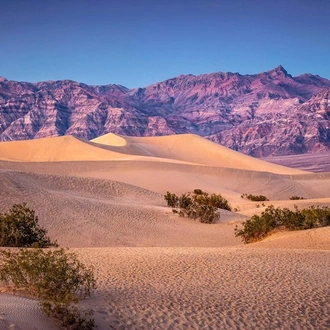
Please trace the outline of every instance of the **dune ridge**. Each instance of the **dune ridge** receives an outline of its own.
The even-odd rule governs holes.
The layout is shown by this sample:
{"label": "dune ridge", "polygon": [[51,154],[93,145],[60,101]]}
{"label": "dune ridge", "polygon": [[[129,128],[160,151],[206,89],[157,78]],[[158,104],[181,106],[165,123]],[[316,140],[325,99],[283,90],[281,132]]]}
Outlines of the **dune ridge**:
{"label": "dune ridge", "polygon": [[[269,163],[242,154],[193,134],[183,134],[167,136],[149,137],[125,137],[110,133],[90,141],[108,146],[111,151],[147,156],[151,156],[168,159],[179,160],[203,165],[250,170],[264,171],[281,174],[301,174],[307,172]],[[120,145],[116,142],[120,139]]]}
{"label": "dune ridge", "polygon": [[139,160],[171,162],[182,162],[221,167],[263,171],[281,174],[301,174],[306,172],[269,163],[244,155],[192,134],[187,134],[157,137],[146,137],[140,138],[119,136],[111,133],[99,138],[94,139],[90,142],[81,140],[70,136],[66,136],[50,138],[43,138],[25,141],[13,141],[0,143],[0,160],[14,161],[33,162],[76,161],[125,160]]}

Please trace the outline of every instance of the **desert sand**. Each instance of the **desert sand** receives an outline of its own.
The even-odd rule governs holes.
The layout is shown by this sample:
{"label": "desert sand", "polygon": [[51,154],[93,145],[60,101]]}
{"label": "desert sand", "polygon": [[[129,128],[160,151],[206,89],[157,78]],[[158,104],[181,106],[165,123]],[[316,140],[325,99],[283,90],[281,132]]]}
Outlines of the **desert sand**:
{"label": "desert sand", "polygon": [[[298,232],[277,233],[261,242],[245,245],[234,234],[234,228],[250,216],[261,211],[270,204],[291,208],[330,204],[330,173],[313,173],[272,164],[243,155],[191,134],[165,137],[139,138],[109,134],[90,141],[83,141],[69,136],[34,140],[0,143],[0,211],[5,212],[14,203],[26,202],[36,211],[41,225],[47,228],[50,236],[58,241],[61,246],[68,247],[85,263],[94,266],[98,287],[93,296],[82,303],[82,307],[94,308],[98,329],[326,329],[330,327],[330,228],[323,228]],[[211,193],[221,193],[237,212],[222,211],[219,222],[210,225],[179,217],[166,207],[163,196],[167,190],[178,194],[198,188]],[[0,329],[57,329],[57,325],[43,315],[34,300],[5,293],[0,294]],[[263,194],[271,200],[263,204],[240,198],[242,193]],[[293,194],[307,198],[297,201],[288,200]]]}

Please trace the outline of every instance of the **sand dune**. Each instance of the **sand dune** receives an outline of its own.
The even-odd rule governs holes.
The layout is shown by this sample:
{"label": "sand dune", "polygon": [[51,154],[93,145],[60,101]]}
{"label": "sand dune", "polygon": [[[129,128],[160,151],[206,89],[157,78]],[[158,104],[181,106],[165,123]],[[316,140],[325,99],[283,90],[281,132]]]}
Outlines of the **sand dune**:
{"label": "sand dune", "polygon": [[[109,148],[105,148],[101,145],[79,139],[72,136],[63,136],[59,137],[43,138],[33,140],[2,142],[0,144],[0,160],[8,161],[31,162],[59,162],[82,161],[100,161],[105,160],[109,161],[116,160],[139,160],[143,161],[146,157],[137,155],[131,155],[124,153],[109,150]],[[147,160],[159,161],[159,159],[154,157],[148,157]],[[166,159],[162,159],[163,162],[170,161]]]}
{"label": "sand dune", "polygon": [[133,160],[163,162],[179,162],[192,163],[211,166],[252,170],[282,174],[301,174],[306,172],[269,163],[244,155],[192,134],[187,134],[170,136],[141,138],[127,137],[123,137],[110,134],[93,140],[90,142],[80,140],[71,136],[67,136],[51,138],[44,138],[26,141],[18,141],[4,142],[0,143],[0,160],[30,162],[86,161],[117,160]]}
{"label": "sand dune", "polygon": [[36,212],[39,217],[41,224],[47,228],[52,238],[57,239],[61,246],[73,247],[136,246],[218,246],[238,244],[239,240],[232,237],[233,225],[226,225],[228,221],[232,222],[244,219],[242,215],[224,212],[218,224],[210,226],[188,219],[183,219],[172,213],[170,208],[166,207],[163,195],[138,187],[115,181],[74,177],[69,177],[19,172],[0,171],[0,211],[5,211],[14,203],[27,202]]}
{"label": "sand dune", "polygon": [[[183,176],[177,183],[180,189],[199,187],[207,191],[222,193],[230,202],[233,208],[238,208],[238,213],[222,212],[219,223],[211,226],[176,216],[166,206],[162,193],[155,192],[138,186],[118,181],[76,176],[31,173],[5,170],[0,170],[0,211],[5,211],[14,203],[26,202],[36,211],[42,225],[46,227],[53,238],[58,240],[61,245],[72,247],[115,246],[190,246],[219,247],[240,244],[239,240],[233,237],[235,223],[243,220],[248,216],[259,213],[267,206],[272,204],[276,206],[293,208],[295,204],[300,208],[316,205],[329,205],[330,198],[319,196],[306,188],[299,181],[295,182],[288,179],[263,177],[254,176],[250,177],[240,171],[236,173],[236,185],[225,179],[235,175],[227,171],[208,176],[199,171],[197,166],[196,172],[185,174],[178,172],[172,172],[172,176],[177,177]],[[315,198],[296,201],[277,199],[266,202],[264,207],[259,203],[240,198],[242,186],[249,185],[249,191],[256,191],[261,193],[280,192],[287,188],[290,195],[296,192],[305,193],[309,192]],[[169,173],[165,171],[155,176],[155,184],[171,190],[171,183],[165,175]],[[144,173],[140,173],[140,179],[146,180],[151,177],[149,170]],[[117,173],[112,168],[111,173]],[[190,180],[189,185],[185,184]]]}
{"label": "sand dune", "polygon": [[265,162],[242,154],[193,134],[187,134],[156,137],[129,137],[119,136],[111,133],[92,140],[92,142],[108,146],[111,151],[127,154],[131,154],[143,156],[149,156],[168,159],[179,160],[192,163],[221,167],[263,171],[282,174],[293,174],[304,173],[302,171]]}
{"label": "sand dune", "polygon": [[36,162],[70,161],[81,160],[104,160],[121,159],[123,155],[99,148],[96,148],[88,143],[71,136],[65,136],[61,137],[43,138],[33,140],[23,141],[0,142],[0,159],[11,161]]}
{"label": "sand dune", "polygon": [[[95,310],[98,329],[329,329],[330,228],[323,228],[300,232],[278,233],[259,243],[244,245],[234,234],[234,226],[253,214],[259,213],[268,205],[286,207],[330,204],[330,173],[314,174],[270,164],[235,152],[193,135],[184,135],[168,137],[138,138],[108,134],[89,142],[70,137],[48,138],[38,140],[0,143],[0,212],[4,212],[14,203],[25,202],[38,213],[40,224],[47,228],[51,238],[57,239],[61,246],[68,246],[86,263],[94,266],[98,284],[97,292],[83,304]],[[179,194],[195,188],[223,194],[238,212],[221,212],[221,220],[215,224],[209,225],[176,216],[165,205],[163,195],[168,190]],[[44,318],[34,300],[0,294],[0,330],[56,329],[55,325]],[[263,204],[240,198],[242,193],[263,194],[272,200]],[[288,198],[295,194],[309,199],[293,201]]]}
{"label": "sand dune", "polygon": [[244,193],[263,194],[272,200],[287,200],[291,196],[296,195],[308,198],[324,198],[330,195],[330,174],[282,175],[266,172],[251,171],[208,166],[195,164],[186,164],[140,161],[130,160],[132,161],[64,162],[34,163],[0,162],[0,169],[13,170],[28,172],[44,173],[71,176],[76,176],[118,181],[137,186],[162,194],[168,190],[179,194],[196,188],[200,188],[206,191],[220,193],[230,200],[235,207],[245,201],[239,197]]}

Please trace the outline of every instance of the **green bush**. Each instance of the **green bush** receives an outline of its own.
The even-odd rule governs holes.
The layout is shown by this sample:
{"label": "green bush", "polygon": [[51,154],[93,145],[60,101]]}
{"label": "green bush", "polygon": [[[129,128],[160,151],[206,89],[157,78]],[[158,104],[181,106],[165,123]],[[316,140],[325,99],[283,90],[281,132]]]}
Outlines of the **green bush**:
{"label": "green bush", "polygon": [[303,224],[303,228],[306,229],[321,227],[330,226],[330,208],[328,207],[324,207],[320,208],[320,207],[311,206],[310,208],[301,210],[301,213],[304,218]]}
{"label": "green bush", "polygon": [[275,208],[272,204],[263,211],[260,216],[254,215],[242,224],[244,228],[240,229],[236,226],[235,231],[235,235],[236,237],[240,236],[244,243],[251,243],[262,239],[267,236],[273,231],[278,228],[283,228],[289,230],[301,230],[322,227],[330,225],[330,207],[321,207],[323,208],[313,206],[309,208],[300,210],[296,206],[294,211],[287,209]]}
{"label": "green bush", "polygon": [[41,302],[41,306],[44,312],[50,317],[60,320],[62,326],[64,326],[66,330],[91,330],[95,328],[95,321],[92,316],[93,316],[93,310],[86,310],[82,314],[76,306],[68,306],[64,304],[57,303],[53,303],[44,301],[45,302]]}
{"label": "green bush", "polygon": [[31,295],[39,299],[41,307],[47,314],[60,320],[63,326],[69,326],[69,329],[81,329],[86,330],[93,329],[94,325],[94,319],[85,317],[92,314],[92,311],[88,311],[82,316],[73,304],[89,296],[96,286],[92,267],[88,268],[78,260],[75,254],[65,252],[64,249],[43,251],[42,249],[21,249],[18,251],[1,251],[0,254],[2,258],[2,266],[0,270],[0,281],[4,283],[7,287],[15,289],[22,289],[26,291]]}
{"label": "green bush", "polygon": [[197,219],[203,223],[211,223],[220,218],[218,210],[219,208],[228,210],[232,210],[227,200],[220,195],[214,194],[209,195],[208,193],[204,192],[200,189],[195,189],[193,193],[189,192],[183,194],[179,197],[169,192],[164,196],[168,206],[173,208],[173,213],[177,213],[181,216],[186,216],[196,220]]}
{"label": "green bush", "polygon": [[182,194],[180,198],[179,196],[179,208],[184,210],[188,210],[192,207],[193,201],[192,196],[191,198],[191,193],[185,193],[187,194]]}
{"label": "green bush", "polygon": [[245,198],[244,197],[252,201],[269,201],[269,200],[266,196],[262,195],[257,195],[247,194],[243,194],[242,193],[241,198]]}
{"label": "green bush", "polygon": [[208,197],[208,203],[212,206],[216,207],[217,208],[224,209],[229,211],[233,210],[232,209],[227,199],[226,199],[219,194],[218,195],[213,193],[209,196]]}
{"label": "green bush", "polygon": [[175,208],[177,207],[179,199],[178,196],[167,191],[166,196],[165,194],[164,198],[167,203],[167,206]]}
{"label": "green bush", "polygon": [[50,238],[47,235],[47,230],[39,226],[38,221],[38,217],[36,217],[34,211],[27,207],[26,203],[21,204],[16,204],[12,206],[8,213],[0,214],[0,246],[15,247],[42,247],[57,246],[57,242],[51,242]]}

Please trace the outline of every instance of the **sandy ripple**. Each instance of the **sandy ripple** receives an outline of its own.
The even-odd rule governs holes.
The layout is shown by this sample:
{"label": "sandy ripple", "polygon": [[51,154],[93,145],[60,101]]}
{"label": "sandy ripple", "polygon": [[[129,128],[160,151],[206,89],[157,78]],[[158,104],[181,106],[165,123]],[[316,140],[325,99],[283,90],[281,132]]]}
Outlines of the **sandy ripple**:
{"label": "sandy ripple", "polygon": [[330,325],[330,281],[330,251],[285,250],[229,248],[105,248],[103,249],[82,249],[77,251],[85,262],[92,262],[96,268],[99,286],[97,296],[89,303],[103,313],[103,317],[113,329],[296,329],[328,329]]}
{"label": "sandy ripple", "polygon": [[39,306],[38,301],[21,297],[9,295],[10,294],[0,294],[0,330],[57,330],[60,328],[57,326],[43,314]]}

